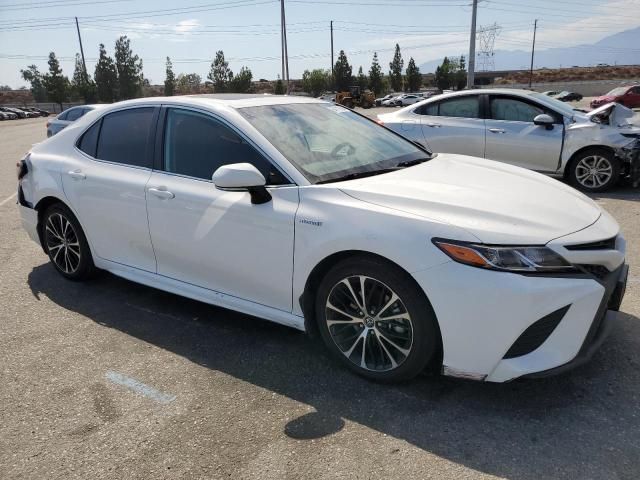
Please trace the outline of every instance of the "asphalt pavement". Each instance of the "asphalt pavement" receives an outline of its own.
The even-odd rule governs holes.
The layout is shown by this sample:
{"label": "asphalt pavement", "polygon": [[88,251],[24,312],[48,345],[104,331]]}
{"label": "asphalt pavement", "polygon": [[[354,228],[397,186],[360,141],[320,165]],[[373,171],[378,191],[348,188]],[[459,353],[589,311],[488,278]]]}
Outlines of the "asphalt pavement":
{"label": "asphalt pavement", "polygon": [[610,337],[589,364],[561,376],[540,380],[522,380],[504,384],[486,384],[428,375],[403,385],[379,385],[354,376],[325,355],[324,349],[305,335],[285,327],[141,286],[105,273],[87,284],[64,281],[21,228],[15,204],[15,163],[33,144],[45,138],[44,118],[0,123],[0,406],[0,479],[149,479],[154,478],[367,479],[458,479],[505,478],[517,480],[560,479],[638,479],[640,468],[640,191],[622,187],[595,199],[618,220],[627,239],[631,269],[627,294]]}

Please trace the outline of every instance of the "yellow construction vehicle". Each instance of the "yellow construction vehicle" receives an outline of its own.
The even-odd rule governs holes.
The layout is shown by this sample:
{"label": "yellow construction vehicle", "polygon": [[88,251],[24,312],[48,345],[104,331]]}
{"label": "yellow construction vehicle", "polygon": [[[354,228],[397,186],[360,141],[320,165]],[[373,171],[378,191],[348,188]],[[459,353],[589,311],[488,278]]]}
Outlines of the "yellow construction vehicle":
{"label": "yellow construction vehicle", "polygon": [[362,93],[359,86],[350,86],[348,91],[343,91],[336,93],[335,102],[348,108],[352,108],[356,106],[359,106],[363,108],[371,108],[375,103],[375,93],[367,89]]}

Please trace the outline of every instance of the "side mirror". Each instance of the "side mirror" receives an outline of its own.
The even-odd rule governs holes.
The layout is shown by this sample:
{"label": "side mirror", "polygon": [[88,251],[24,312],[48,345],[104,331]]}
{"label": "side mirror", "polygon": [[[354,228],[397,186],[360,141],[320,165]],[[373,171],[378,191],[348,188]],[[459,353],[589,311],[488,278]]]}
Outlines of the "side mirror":
{"label": "side mirror", "polygon": [[546,114],[540,114],[535,117],[533,121],[535,125],[542,126],[543,126],[548,130],[549,130],[553,129],[554,121],[554,120],[550,115]]}
{"label": "side mirror", "polygon": [[252,204],[262,204],[271,200],[271,196],[265,187],[266,181],[263,175],[258,171],[256,167],[248,163],[237,163],[219,167],[212,175],[212,180],[216,188],[223,190],[240,191],[247,190],[250,194]]}

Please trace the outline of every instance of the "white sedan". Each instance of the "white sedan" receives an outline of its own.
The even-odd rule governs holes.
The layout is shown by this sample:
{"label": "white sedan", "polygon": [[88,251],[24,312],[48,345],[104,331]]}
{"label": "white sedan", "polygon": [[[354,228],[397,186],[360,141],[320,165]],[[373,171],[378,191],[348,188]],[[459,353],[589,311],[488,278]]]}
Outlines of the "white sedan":
{"label": "white sedan", "polygon": [[277,96],[192,96],[132,100],[90,112],[55,136],[35,146],[18,165],[18,209],[29,237],[39,243],[62,278],[85,281],[98,269],[150,286],[318,334],[334,357],[359,374],[378,381],[397,381],[413,377],[429,366],[453,376],[501,383],[522,376],[556,373],[586,360],[603,341],[612,317],[607,311],[619,309],[626,283],[625,242],[614,219],[590,199],[555,180],[514,166],[458,155],[433,155],[402,137],[345,108],[309,98]]}
{"label": "white sedan", "polygon": [[377,116],[384,125],[405,136],[424,145],[432,152],[463,154],[495,160],[546,173],[563,175],[574,186],[586,191],[602,191],[614,186],[621,177],[629,177],[634,184],[640,180],[640,129],[632,125],[633,112],[624,106],[611,103],[587,114],[575,110],[569,105],[537,92],[511,89],[487,89],[483,90],[470,90],[437,96],[395,112]]}

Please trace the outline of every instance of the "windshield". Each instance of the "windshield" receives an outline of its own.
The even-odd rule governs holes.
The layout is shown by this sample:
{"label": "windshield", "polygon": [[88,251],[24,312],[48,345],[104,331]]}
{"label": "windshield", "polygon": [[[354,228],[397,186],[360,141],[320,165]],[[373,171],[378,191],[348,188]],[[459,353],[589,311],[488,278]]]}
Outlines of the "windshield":
{"label": "windshield", "polygon": [[544,105],[546,105],[552,108],[558,112],[566,116],[571,117],[576,113],[573,108],[565,103],[552,97],[542,94],[535,92],[530,93],[529,96],[538,100]]}
{"label": "windshield", "polygon": [[384,172],[418,160],[428,158],[429,154],[412,143],[348,109],[336,105],[320,103],[301,103],[239,108],[239,113],[246,119],[298,169],[311,183],[316,183]]}
{"label": "windshield", "polygon": [[618,87],[610,91],[605,95],[609,96],[619,96],[625,94],[627,89],[624,87]]}

